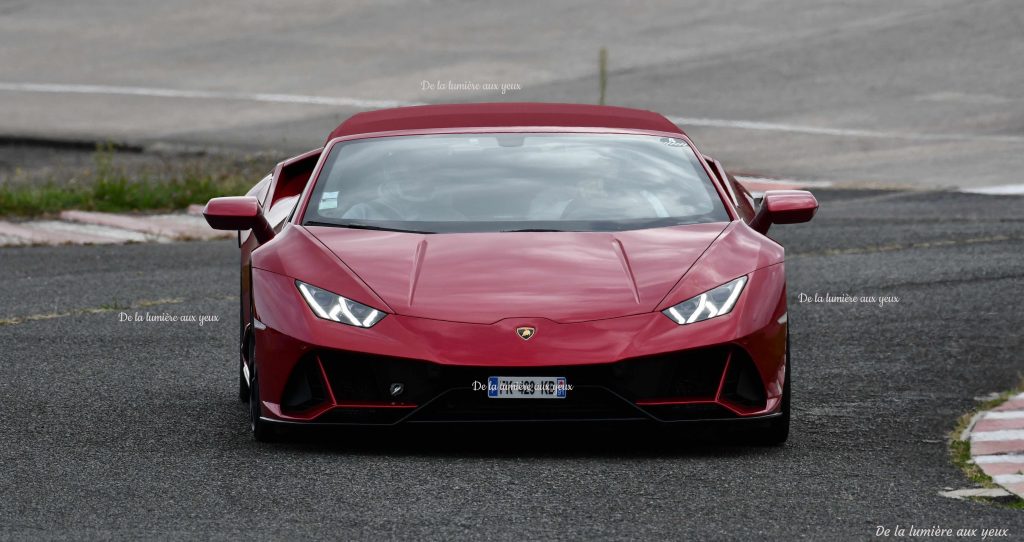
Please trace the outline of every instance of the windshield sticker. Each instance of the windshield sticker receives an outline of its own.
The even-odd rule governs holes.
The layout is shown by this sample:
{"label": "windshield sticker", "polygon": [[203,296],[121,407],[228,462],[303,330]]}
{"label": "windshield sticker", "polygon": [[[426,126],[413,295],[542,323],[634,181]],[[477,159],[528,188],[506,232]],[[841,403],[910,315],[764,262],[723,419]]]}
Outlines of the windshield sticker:
{"label": "windshield sticker", "polygon": [[333,209],[337,208],[338,191],[334,191],[332,192],[324,192],[318,207],[319,210]]}
{"label": "windshield sticker", "polygon": [[664,137],[660,139],[661,142],[669,146],[678,147],[683,147],[688,146],[685,141],[677,138]]}

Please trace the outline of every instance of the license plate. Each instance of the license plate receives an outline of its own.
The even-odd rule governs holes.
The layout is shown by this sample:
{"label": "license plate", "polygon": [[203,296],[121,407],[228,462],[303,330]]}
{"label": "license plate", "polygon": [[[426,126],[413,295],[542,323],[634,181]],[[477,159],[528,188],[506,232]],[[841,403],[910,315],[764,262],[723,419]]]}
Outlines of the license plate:
{"label": "license plate", "polygon": [[566,377],[512,377],[492,376],[488,378],[487,394],[489,398],[519,398],[542,399],[566,399],[567,386]]}

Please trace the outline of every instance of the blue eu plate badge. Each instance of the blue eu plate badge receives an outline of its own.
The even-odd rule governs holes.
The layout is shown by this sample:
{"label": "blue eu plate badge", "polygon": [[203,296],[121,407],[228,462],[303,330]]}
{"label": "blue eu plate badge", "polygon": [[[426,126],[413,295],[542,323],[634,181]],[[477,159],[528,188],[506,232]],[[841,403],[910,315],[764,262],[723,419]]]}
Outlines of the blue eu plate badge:
{"label": "blue eu plate badge", "polygon": [[489,376],[487,386],[487,394],[489,398],[559,399],[565,399],[568,389],[566,377],[553,377]]}

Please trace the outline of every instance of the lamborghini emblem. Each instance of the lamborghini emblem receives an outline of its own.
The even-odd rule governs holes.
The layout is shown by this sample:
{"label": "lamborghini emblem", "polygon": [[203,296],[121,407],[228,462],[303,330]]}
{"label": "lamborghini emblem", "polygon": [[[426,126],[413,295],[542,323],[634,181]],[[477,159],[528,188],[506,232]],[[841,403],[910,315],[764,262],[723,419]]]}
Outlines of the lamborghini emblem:
{"label": "lamborghini emblem", "polygon": [[524,340],[528,340],[532,338],[535,334],[535,327],[530,327],[524,326],[516,328],[516,332],[519,337]]}

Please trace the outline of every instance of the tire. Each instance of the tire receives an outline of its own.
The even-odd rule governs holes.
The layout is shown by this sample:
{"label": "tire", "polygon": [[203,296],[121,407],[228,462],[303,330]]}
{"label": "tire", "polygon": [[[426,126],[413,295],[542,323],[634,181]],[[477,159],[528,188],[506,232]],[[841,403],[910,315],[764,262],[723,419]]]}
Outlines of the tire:
{"label": "tire", "polygon": [[265,421],[261,419],[261,413],[260,388],[258,378],[257,364],[255,362],[255,347],[251,346],[249,352],[251,369],[250,373],[251,377],[247,387],[249,394],[249,406],[250,430],[255,441],[260,442],[274,442],[280,440],[280,435],[277,428],[270,422]]}
{"label": "tire", "polygon": [[784,444],[787,440],[789,435],[791,416],[791,371],[789,337],[787,332],[786,345],[786,365],[782,398],[780,409],[781,415],[768,421],[766,426],[760,429],[756,436],[756,442],[761,445],[770,446],[778,446]]}

